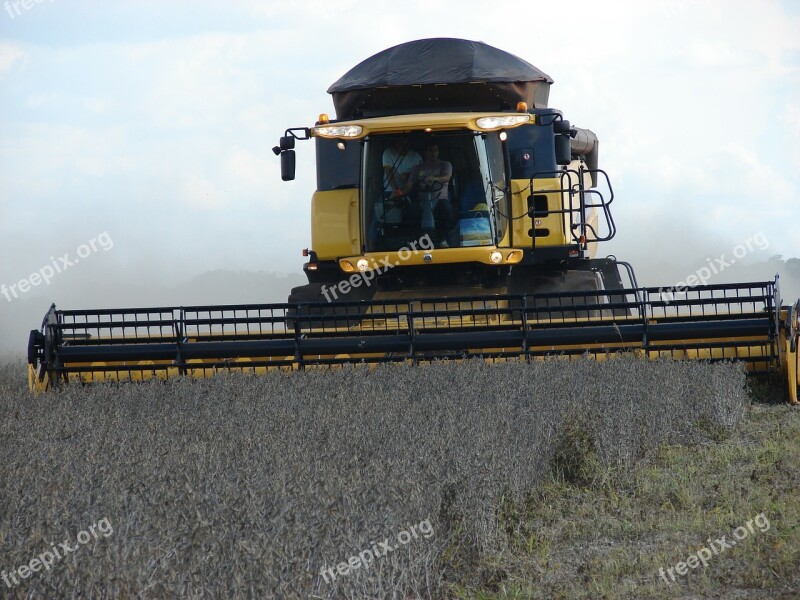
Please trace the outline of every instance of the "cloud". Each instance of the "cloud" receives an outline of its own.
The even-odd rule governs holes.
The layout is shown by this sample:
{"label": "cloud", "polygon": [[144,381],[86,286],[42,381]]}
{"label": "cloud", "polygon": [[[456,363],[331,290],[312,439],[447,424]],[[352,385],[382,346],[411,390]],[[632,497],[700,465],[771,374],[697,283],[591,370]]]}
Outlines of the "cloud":
{"label": "cloud", "polygon": [[185,174],[178,195],[180,202],[189,207],[194,209],[205,210],[214,210],[224,208],[230,205],[230,200],[224,197],[220,192],[216,185],[200,172],[190,172]]}
{"label": "cloud", "polygon": [[344,14],[352,14],[356,17],[358,9],[362,6],[353,0],[341,0],[337,2],[330,2],[326,0],[307,0],[301,3],[283,2],[264,2],[260,0],[245,2],[251,11],[265,17],[271,21],[278,23],[287,18],[301,20],[307,20],[310,14],[316,22],[328,22]]}
{"label": "cloud", "polygon": [[686,49],[687,58],[695,65],[706,68],[711,67],[736,68],[751,67],[758,63],[755,56],[741,48],[736,48],[731,41],[717,41],[693,40]]}
{"label": "cloud", "polygon": [[795,165],[800,165],[800,146],[797,142],[800,138],[800,106],[795,98],[787,101],[784,105],[778,117],[779,122],[783,131],[783,139],[787,141],[789,156],[788,155],[789,163]]}
{"label": "cloud", "polygon": [[2,78],[14,65],[17,62],[27,58],[25,52],[18,46],[1,42],[0,43],[0,78]]}

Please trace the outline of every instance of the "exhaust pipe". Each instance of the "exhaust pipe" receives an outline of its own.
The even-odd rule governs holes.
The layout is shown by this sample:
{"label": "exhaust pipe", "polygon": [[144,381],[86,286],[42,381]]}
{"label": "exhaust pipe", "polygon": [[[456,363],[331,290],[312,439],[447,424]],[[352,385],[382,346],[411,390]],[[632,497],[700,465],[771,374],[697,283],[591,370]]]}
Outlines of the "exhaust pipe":
{"label": "exhaust pipe", "polygon": [[[573,127],[570,130],[570,146],[572,155],[576,157],[581,156],[589,169],[594,170],[598,169],[599,141],[595,133],[588,129]],[[597,185],[597,172],[590,173],[593,188]]]}

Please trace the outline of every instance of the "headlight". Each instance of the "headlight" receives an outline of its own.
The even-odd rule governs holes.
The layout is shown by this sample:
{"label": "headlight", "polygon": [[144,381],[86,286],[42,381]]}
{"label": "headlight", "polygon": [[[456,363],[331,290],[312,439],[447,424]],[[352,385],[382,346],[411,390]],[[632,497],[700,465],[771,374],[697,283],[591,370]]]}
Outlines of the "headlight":
{"label": "headlight", "polygon": [[360,272],[361,271],[366,271],[369,267],[369,263],[366,258],[362,258],[357,261],[357,265],[356,265]]}
{"label": "headlight", "polygon": [[516,115],[493,116],[481,117],[475,120],[477,127],[483,130],[493,130],[510,127],[514,127],[521,124],[531,122],[531,114],[514,114]]}
{"label": "headlight", "polygon": [[499,251],[495,251],[491,253],[490,257],[490,261],[495,264],[500,263],[502,259],[502,255]]}
{"label": "headlight", "polygon": [[362,134],[363,128],[359,125],[352,125],[340,126],[333,125],[329,126],[320,126],[314,127],[312,131],[316,135],[323,137],[338,138],[343,138],[357,137]]}

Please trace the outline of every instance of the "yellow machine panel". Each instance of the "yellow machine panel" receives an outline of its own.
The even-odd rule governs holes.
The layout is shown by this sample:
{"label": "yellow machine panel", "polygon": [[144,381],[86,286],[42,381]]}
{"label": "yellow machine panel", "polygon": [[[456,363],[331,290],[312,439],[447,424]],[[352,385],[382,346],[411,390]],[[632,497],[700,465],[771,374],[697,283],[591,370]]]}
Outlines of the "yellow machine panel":
{"label": "yellow machine panel", "polygon": [[339,257],[356,255],[360,252],[361,242],[359,210],[359,189],[347,189],[321,192],[315,192],[312,198],[311,218],[312,222],[312,246],[320,260],[331,260]]}
{"label": "yellow machine panel", "polygon": [[532,219],[527,216],[513,220],[511,245],[531,248],[533,244],[532,233],[536,236],[536,246],[563,246],[573,242],[567,238],[564,225],[564,216],[560,213],[562,200],[561,185],[558,179],[535,179],[534,184],[534,189],[530,190],[530,181],[524,180],[511,180],[512,198],[512,216],[518,216],[528,212],[528,198],[532,195],[537,214]]}

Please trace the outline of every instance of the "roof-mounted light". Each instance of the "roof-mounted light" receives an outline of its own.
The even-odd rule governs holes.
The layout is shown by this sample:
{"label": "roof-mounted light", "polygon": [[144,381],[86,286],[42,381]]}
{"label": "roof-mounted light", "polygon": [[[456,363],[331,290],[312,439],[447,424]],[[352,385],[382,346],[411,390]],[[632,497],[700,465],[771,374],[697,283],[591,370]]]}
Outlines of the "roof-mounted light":
{"label": "roof-mounted light", "polygon": [[515,115],[493,116],[479,117],[475,122],[478,128],[485,131],[488,131],[517,126],[531,121],[531,114],[513,114]]}
{"label": "roof-mounted light", "polygon": [[354,138],[360,136],[363,130],[363,128],[359,125],[344,125],[340,126],[336,125],[332,125],[328,126],[318,126],[313,128],[313,134],[321,137],[332,138]]}

